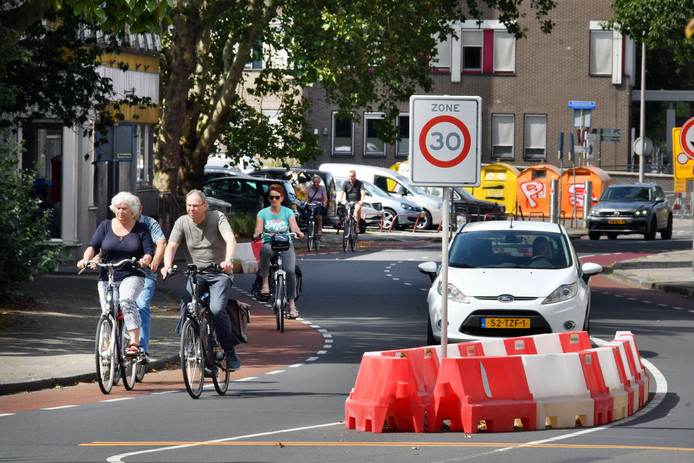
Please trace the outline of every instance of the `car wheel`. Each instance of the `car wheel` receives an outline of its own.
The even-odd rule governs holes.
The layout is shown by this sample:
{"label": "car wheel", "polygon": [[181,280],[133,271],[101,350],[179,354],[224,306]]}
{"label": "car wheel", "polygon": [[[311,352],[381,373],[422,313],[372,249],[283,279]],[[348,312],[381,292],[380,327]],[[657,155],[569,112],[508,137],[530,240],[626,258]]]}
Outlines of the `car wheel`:
{"label": "car wheel", "polygon": [[386,229],[390,229],[393,225],[393,221],[396,220],[397,216],[396,212],[392,209],[388,208],[384,208],[383,223],[383,228]]}
{"label": "car wheel", "polygon": [[612,240],[616,240],[618,236],[618,234],[616,233],[608,233],[607,235],[608,239]]}
{"label": "car wheel", "polygon": [[654,217],[651,221],[648,231],[644,234],[644,238],[647,240],[654,240],[655,238],[656,233],[657,229],[657,223]]}
{"label": "car wheel", "polygon": [[427,318],[427,330],[426,345],[428,346],[435,345],[439,342],[434,338],[433,331],[431,323],[430,315],[428,313]]}
{"label": "car wheel", "polygon": [[588,233],[590,241],[591,240],[599,240],[601,235],[597,232],[593,232],[591,231]]}
{"label": "car wheel", "polygon": [[425,209],[424,213],[424,217],[419,221],[417,225],[417,229],[426,230],[426,229],[430,229],[432,226],[432,219],[431,214],[427,211]]}
{"label": "car wheel", "polygon": [[661,239],[666,240],[670,240],[672,237],[673,219],[671,214],[670,216],[669,214],[666,228],[660,232],[661,238]]}

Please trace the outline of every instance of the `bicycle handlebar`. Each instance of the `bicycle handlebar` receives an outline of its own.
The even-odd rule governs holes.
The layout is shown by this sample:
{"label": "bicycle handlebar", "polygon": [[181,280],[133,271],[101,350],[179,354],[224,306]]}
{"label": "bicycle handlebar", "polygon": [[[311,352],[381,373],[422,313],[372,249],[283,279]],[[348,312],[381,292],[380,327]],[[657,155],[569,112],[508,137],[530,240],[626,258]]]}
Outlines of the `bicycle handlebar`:
{"label": "bicycle handlebar", "polygon": [[211,263],[206,266],[202,268],[198,268],[195,264],[188,264],[185,270],[180,270],[176,264],[167,271],[168,275],[172,275],[178,273],[183,272],[187,274],[198,273],[217,273],[223,271],[219,265],[215,263]]}
{"label": "bicycle handlebar", "polygon": [[80,275],[92,265],[102,268],[109,268],[116,269],[121,267],[127,264],[136,265],[137,261],[137,258],[133,257],[131,258],[127,258],[115,263],[104,263],[97,261],[93,260],[89,260],[83,263],[86,265],[77,273]]}

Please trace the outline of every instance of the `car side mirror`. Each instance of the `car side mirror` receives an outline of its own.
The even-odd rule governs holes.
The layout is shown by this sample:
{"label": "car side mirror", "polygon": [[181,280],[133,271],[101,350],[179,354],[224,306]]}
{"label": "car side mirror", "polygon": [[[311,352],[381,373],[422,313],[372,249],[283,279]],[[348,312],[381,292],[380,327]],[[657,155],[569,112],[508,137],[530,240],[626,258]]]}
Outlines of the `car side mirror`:
{"label": "car side mirror", "polygon": [[590,262],[582,263],[581,269],[583,274],[583,278],[586,284],[591,277],[603,271],[603,267],[599,264]]}
{"label": "car side mirror", "polygon": [[430,261],[419,263],[418,268],[420,272],[429,276],[432,282],[436,279],[437,274],[438,270],[438,266],[436,262]]}
{"label": "car side mirror", "polygon": [[656,197],[655,201],[656,205],[657,203],[661,203],[665,202],[665,198],[661,197]]}

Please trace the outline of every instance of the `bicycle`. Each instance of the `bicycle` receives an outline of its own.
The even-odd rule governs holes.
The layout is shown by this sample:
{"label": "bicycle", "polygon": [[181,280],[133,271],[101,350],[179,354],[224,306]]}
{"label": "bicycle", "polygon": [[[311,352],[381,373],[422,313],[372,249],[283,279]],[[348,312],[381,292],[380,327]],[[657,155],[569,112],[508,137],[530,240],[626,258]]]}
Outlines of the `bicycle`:
{"label": "bicycle", "polygon": [[308,251],[314,250],[318,251],[320,247],[320,234],[321,230],[317,226],[316,216],[319,205],[317,204],[308,204],[306,207],[308,212],[307,229],[307,247]]}
{"label": "bicycle", "polygon": [[[276,318],[276,329],[282,333],[284,332],[284,319],[289,317],[287,291],[286,287],[287,275],[283,267],[282,257],[282,253],[290,248],[290,237],[296,238],[296,233],[269,233],[263,232],[261,237],[270,237],[270,245],[273,252],[270,261],[270,273],[269,278],[270,290],[273,297],[272,307]],[[301,273],[298,266],[296,266],[296,282],[297,294],[300,290],[301,286]],[[298,295],[294,300],[298,300]]]}
{"label": "bicycle", "polygon": [[[227,367],[227,360],[225,355],[218,359],[216,354],[224,352],[221,347],[217,338],[211,311],[209,307],[209,292],[199,296],[197,275],[207,273],[218,273],[222,271],[218,264],[213,263],[200,270],[196,265],[188,264],[184,271],[191,289],[192,300],[185,306],[185,319],[181,331],[181,342],[180,351],[181,367],[185,385],[187,391],[192,398],[198,399],[202,393],[205,376],[211,376],[216,392],[220,395],[225,395],[228,389],[230,380],[230,371]],[[170,275],[180,272],[176,265],[169,270]]]}
{"label": "bicycle", "polygon": [[345,218],[343,221],[343,235],[342,244],[343,252],[347,252],[348,245],[352,252],[355,251],[356,245],[358,238],[356,221],[354,217],[354,209],[356,202],[351,201],[346,204],[345,211]]}
{"label": "bicycle", "polygon": [[109,306],[109,312],[101,315],[97,327],[95,345],[96,374],[99,386],[103,394],[109,394],[114,384],[118,382],[119,375],[123,380],[123,384],[126,390],[132,390],[135,385],[138,366],[141,362],[141,355],[130,357],[126,355],[127,346],[132,342],[126,329],[123,314],[115,294],[117,288],[114,281],[115,270],[127,265],[136,265],[136,258],[122,260],[116,263],[103,263],[92,260],[86,262],[85,267],[77,273],[81,274],[92,265],[107,269],[108,275],[108,285],[106,295],[106,300]]}

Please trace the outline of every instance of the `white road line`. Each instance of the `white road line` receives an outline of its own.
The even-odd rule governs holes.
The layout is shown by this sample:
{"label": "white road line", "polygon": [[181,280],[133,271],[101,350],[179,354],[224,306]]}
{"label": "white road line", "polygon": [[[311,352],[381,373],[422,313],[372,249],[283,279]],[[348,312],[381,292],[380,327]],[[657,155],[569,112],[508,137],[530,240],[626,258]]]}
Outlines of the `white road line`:
{"label": "white road line", "polygon": [[[514,447],[509,447],[493,450],[490,454],[498,452],[502,452],[533,445],[542,444],[571,438],[603,430],[618,425],[622,425],[632,421],[649,412],[660,405],[665,398],[667,391],[667,380],[657,368],[650,362],[644,359],[641,359],[644,366],[655,381],[656,387],[655,395],[648,405],[640,409],[631,416],[608,424],[603,426],[586,429],[579,431],[561,435],[546,439],[528,442]],[[598,338],[592,337],[590,338],[596,345],[601,346],[608,342]]]}
{"label": "white road line", "polygon": [[178,392],[174,390],[168,390],[170,391],[165,391],[155,392],[151,394],[153,395],[160,395],[172,393],[176,392]]}
{"label": "white road line", "polygon": [[649,300],[641,300],[642,303],[647,304],[652,304],[653,302]]}
{"label": "white road line", "polygon": [[323,349],[328,349],[332,347],[332,344],[324,344],[322,348]]}
{"label": "white road line", "polygon": [[659,303],[658,306],[661,307],[668,307],[668,306],[667,304]]}
{"label": "white road line", "polygon": [[308,325],[312,328],[313,328],[317,329],[320,328],[320,325],[310,324],[312,325]]}
{"label": "white road line", "polygon": [[331,338],[325,338],[324,341],[324,343],[333,343],[333,339]]}
{"label": "white road line", "polygon": [[627,300],[632,301],[637,301],[637,298],[636,298],[631,297],[627,298]]}
{"label": "white road line", "polygon": [[275,370],[273,371],[265,373],[268,375],[274,375],[282,373],[286,371],[287,370]]}
{"label": "white road line", "polygon": [[615,294],[614,296],[618,298],[624,298],[624,296],[619,294]]}
{"label": "white road line", "polygon": [[420,288],[421,291],[428,291],[428,289],[426,288]]}
{"label": "white road line", "polygon": [[[329,339],[333,337],[331,334],[325,333],[324,332],[323,336],[325,339]],[[329,342],[327,341],[326,341],[324,342]]]}
{"label": "white road line", "polygon": [[304,363],[299,363],[290,365],[289,366],[288,368],[296,368],[300,367],[304,365]]}
{"label": "white road line", "polygon": [[409,282],[405,282],[404,285],[409,286],[410,286],[413,284]]}
{"label": "white road line", "polygon": [[327,353],[327,350],[320,350],[315,353],[318,355],[323,355]]}
{"label": "white road line", "polygon": [[394,281],[398,281],[401,279],[399,278],[395,278],[395,277],[391,279]]}
{"label": "white road line", "polygon": [[189,444],[157,448],[119,454],[107,458],[107,463],[123,463],[123,459],[132,456],[185,448],[195,447],[212,443],[225,442],[256,438],[285,433],[295,432],[334,426],[343,425],[343,422],[332,422],[323,424],[293,428],[284,429],[261,433],[251,434],[200,442]]}
{"label": "white road line", "polygon": [[11,416],[15,415],[15,413],[2,413],[4,414],[0,414],[0,417]]}
{"label": "white road line", "polygon": [[323,328],[317,330],[320,332],[323,333],[328,333],[328,330]]}
{"label": "white road line", "polygon": [[671,308],[674,308],[672,309],[679,310],[684,310],[684,309],[680,307],[675,306]]}
{"label": "white road line", "polygon": [[102,400],[101,402],[105,403],[112,402],[118,402],[123,401],[132,400],[132,397],[125,397],[121,398],[118,398]]}
{"label": "white road line", "polygon": [[313,356],[315,357],[310,357],[306,359],[306,362],[310,362],[315,361],[319,359],[319,357],[317,357]]}
{"label": "white road line", "polygon": [[307,320],[303,319],[301,321],[303,324],[310,325],[313,323]]}
{"label": "white road line", "polygon": [[71,408],[78,407],[78,405],[62,405],[64,406],[60,406],[43,408],[39,409],[42,410],[48,411],[57,410]]}
{"label": "white road line", "polygon": [[694,313],[694,310],[688,310],[688,312],[693,313]]}
{"label": "white road line", "polygon": [[252,377],[239,378],[241,379],[234,380],[234,382],[245,382],[255,380],[259,378],[255,376],[250,376]]}

